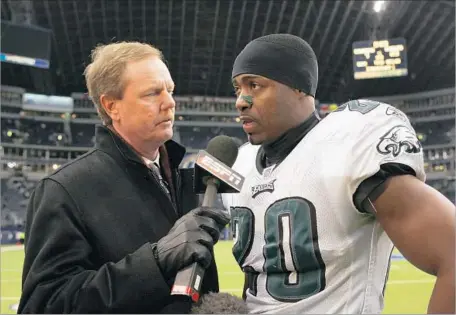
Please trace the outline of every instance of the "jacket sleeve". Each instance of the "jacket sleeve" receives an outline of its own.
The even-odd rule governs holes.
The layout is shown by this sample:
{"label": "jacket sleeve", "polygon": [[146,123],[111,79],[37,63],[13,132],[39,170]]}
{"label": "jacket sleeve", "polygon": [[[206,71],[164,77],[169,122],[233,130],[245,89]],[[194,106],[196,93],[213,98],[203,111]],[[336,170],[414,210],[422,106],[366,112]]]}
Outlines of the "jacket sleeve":
{"label": "jacket sleeve", "polygon": [[44,179],[37,186],[30,199],[27,211],[25,255],[22,284],[22,293],[18,313],[133,313],[139,310],[159,311],[169,296],[170,289],[160,271],[152,252],[151,245],[147,243],[118,262],[109,262],[101,266],[94,266],[90,259],[92,252],[89,233],[85,228],[82,217],[76,205],[65,189],[58,183],[50,179]]}
{"label": "jacket sleeve", "polygon": [[205,272],[201,289],[201,294],[204,294],[210,292],[219,293],[218,269],[214,258],[211,264],[207,269]]}

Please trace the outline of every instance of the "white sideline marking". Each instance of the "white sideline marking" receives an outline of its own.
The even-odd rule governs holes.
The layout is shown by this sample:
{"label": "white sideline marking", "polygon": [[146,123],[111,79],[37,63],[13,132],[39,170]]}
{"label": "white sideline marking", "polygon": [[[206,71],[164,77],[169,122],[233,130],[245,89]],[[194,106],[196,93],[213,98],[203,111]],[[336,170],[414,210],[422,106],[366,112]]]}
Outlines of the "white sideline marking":
{"label": "white sideline marking", "polygon": [[241,292],[244,290],[240,289],[220,289],[221,292]]}
{"label": "white sideline marking", "polygon": [[390,270],[397,270],[401,269],[400,266],[396,265],[392,265],[394,264],[390,265]]}
{"label": "white sideline marking", "polygon": [[[242,270],[238,270],[240,271],[234,271],[218,272],[221,274],[227,275],[231,275],[242,274]],[[400,270],[401,268],[400,266],[396,265],[392,265],[394,264],[390,265],[390,270]],[[224,265],[222,264],[217,264],[217,266]]]}
{"label": "white sideline marking", "polygon": [[429,283],[433,283],[437,280],[429,279],[423,279],[421,280],[392,280],[387,282],[387,285],[392,284],[400,284],[398,285],[405,284],[420,284]]}
{"label": "white sideline marking", "polygon": [[24,250],[24,245],[13,245],[11,246],[1,247],[1,252],[17,251]]}
{"label": "white sideline marking", "polygon": [[19,301],[20,297],[1,297],[1,300],[10,301]]}
{"label": "white sideline marking", "polygon": [[223,272],[221,272],[222,274],[227,275],[239,275],[237,274],[244,276],[241,270],[240,270],[236,272],[235,271]]}
{"label": "white sideline marking", "polygon": [[[232,271],[220,272],[220,274],[227,275],[235,275],[242,274],[242,271],[240,270],[238,271]],[[398,270],[402,268],[400,266],[392,265],[390,266],[390,270]]]}
{"label": "white sideline marking", "polygon": [[[435,283],[435,280],[429,279],[423,279],[421,280],[393,280],[388,282],[387,285],[392,285],[413,284]],[[242,289],[236,288],[237,289],[232,289],[229,288],[225,289],[220,289],[221,292],[242,292]]]}

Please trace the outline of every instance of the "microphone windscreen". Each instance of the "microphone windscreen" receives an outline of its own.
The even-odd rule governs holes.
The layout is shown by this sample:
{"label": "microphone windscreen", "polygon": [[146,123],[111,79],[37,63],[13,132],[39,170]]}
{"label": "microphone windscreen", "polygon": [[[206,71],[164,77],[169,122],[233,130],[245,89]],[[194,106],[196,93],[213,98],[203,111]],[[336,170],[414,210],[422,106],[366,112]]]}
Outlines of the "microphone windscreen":
{"label": "microphone windscreen", "polygon": [[211,155],[228,166],[228,167],[232,167],[237,157],[238,153],[238,146],[234,140],[230,136],[221,135],[216,137],[215,137],[209,141],[207,147],[206,151]]}
{"label": "microphone windscreen", "polygon": [[194,314],[248,314],[248,309],[245,302],[240,298],[230,294],[226,293],[216,293],[210,292],[203,295],[197,303],[192,306],[191,313]]}
{"label": "microphone windscreen", "polygon": [[235,137],[232,137],[232,138],[234,142],[237,146],[238,148],[242,146],[245,142],[239,138]]}

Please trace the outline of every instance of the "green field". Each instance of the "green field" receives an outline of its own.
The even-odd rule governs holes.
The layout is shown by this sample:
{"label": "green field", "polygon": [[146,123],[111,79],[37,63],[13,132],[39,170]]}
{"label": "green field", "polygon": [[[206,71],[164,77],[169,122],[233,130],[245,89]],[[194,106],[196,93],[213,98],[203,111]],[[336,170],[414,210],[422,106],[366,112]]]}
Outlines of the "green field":
{"label": "green field", "polygon": [[[385,314],[425,314],[427,306],[433,286],[434,278],[420,271],[405,261],[393,260],[391,267],[389,280],[386,291]],[[12,314],[16,312],[12,309],[19,299],[21,286],[21,273],[23,257],[23,250],[19,247],[2,247],[1,256],[1,314]],[[220,279],[221,290],[235,294],[240,296],[243,283],[243,277],[234,259],[231,254],[231,242],[227,241],[221,241],[216,246],[216,256]]]}

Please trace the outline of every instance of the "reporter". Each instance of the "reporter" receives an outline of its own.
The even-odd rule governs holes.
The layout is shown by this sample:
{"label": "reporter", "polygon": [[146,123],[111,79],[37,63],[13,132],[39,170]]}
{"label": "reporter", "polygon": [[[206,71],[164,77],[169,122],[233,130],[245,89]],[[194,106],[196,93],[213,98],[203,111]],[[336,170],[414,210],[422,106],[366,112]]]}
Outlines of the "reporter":
{"label": "reporter", "polygon": [[178,168],[186,149],[172,141],[175,103],[172,97],[174,84],[160,51],[152,46],[135,42],[124,42],[97,47],[92,54],[92,63],[86,68],[85,75],[89,93],[104,124],[97,127],[95,148],[40,181],[30,199],[27,211],[23,289],[17,313],[189,313],[191,306],[191,299],[169,295],[177,271],[196,261],[207,268],[201,292],[218,291],[217,271],[213,255],[213,245],[217,242],[221,228],[228,222],[228,217],[221,211],[209,208],[197,208],[197,196],[191,193],[179,173]]}

